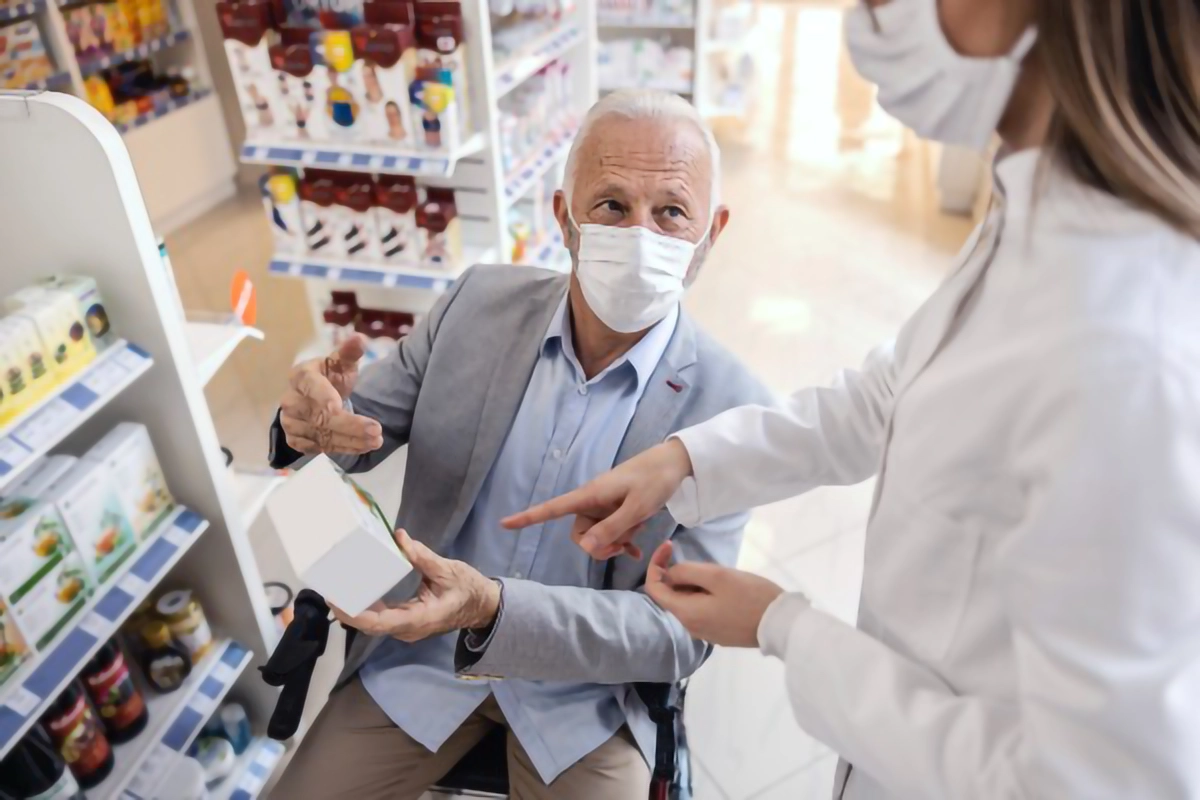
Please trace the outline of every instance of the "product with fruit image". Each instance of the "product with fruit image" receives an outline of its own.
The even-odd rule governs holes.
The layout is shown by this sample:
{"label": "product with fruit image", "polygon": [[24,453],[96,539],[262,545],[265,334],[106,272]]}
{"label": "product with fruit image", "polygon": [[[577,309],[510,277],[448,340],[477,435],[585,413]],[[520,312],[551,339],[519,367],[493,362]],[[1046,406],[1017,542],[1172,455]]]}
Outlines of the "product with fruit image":
{"label": "product with fruit image", "polygon": [[26,497],[12,497],[0,503],[0,594],[8,602],[12,614],[35,647],[45,647],[82,606],[90,589],[90,581],[57,510],[52,504]]}
{"label": "product with fruit image", "polygon": [[[175,505],[158,460],[147,428],[139,423],[123,422],[116,426],[83,456],[83,460],[103,465],[109,473],[137,539],[141,540],[152,533]],[[98,546],[109,547],[107,537],[113,532],[107,528]]]}
{"label": "product with fruit image", "polygon": [[47,731],[82,788],[87,789],[98,785],[112,772],[114,761],[112,748],[97,719],[86,700],[85,694],[78,682],[71,682],[46,713],[42,719]]}
{"label": "product with fruit image", "polygon": [[19,666],[28,658],[29,652],[28,647],[4,601],[0,598],[0,687],[4,686],[6,680],[14,674]]}
{"label": "product with fruit image", "polygon": [[84,561],[85,566],[97,585],[109,579],[113,574],[135,551],[138,540],[112,470],[104,464],[84,458],[78,461],[69,471],[46,490],[45,497],[57,507],[69,533]]}

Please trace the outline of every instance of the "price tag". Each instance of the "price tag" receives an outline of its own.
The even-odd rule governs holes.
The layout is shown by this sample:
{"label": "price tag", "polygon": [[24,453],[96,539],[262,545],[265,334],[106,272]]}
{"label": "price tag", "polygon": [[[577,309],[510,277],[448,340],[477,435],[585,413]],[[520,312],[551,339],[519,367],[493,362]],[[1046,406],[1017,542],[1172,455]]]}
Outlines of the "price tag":
{"label": "price tag", "polygon": [[61,439],[64,430],[78,414],[78,410],[60,398],[54,398],[15,430],[13,435],[23,443],[32,449],[39,449],[50,445]]}
{"label": "price tag", "polygon": [[352,165],[354,156],[350,153],[344,153],[339,156],[338,161],[339,166],[348,166]]}
{"label": "price tag", "polygon": [[150,752],[140,766],[134,777],[126,790],[141,797],[153,797],[161,782],[166,772],[172,765],[175,758],[170,748],[160,742]]}
{"label": "price tag", "polygon": [[234,675],[234,669],[225,662],[219,662],[213,669],[211,673],[212,677],[223,684],[229,683],[232,679]]}
{"label": "price tag", "polygon": [[121,578],[117,585],[118,588],[135,598],[139,598],[145,595],[147,588],[147,582],[131,572]]}
{"label": "price tag", "polygon": [[256,796],[263,786],[264,782],[262,778],[252,774],[247,774],[240,783],[240,788],[252,797]]}
{"label": "price tag", "polygon": [[103,641],[107,640],[111,633],[111,623],[103,617],[97,611],[92,611],[86,615],[77,627],[98,640]]}
{"label": "price tag", "polygon": [[93,367],[80,382],[97,395],[103,397],[110,394],[118,384],[124,381],[129,371],[114,359],[108,359]]}
{"label": "price tag", "polygon": [[4,462],[14,467],[24,463],[31,452],[8,437],[0,438],[0,461]]}
{"label": "price tag", "polygon": [[128,348],[124,348],[113,356],[113,360],[126,369],[133,372],[138,372],[148,363],[148,359],[140,354]]}
{"label": "price tag", "polygon": [[217,703],[215,699],[198,692],[196,696],[189,702],[189,706],[202,717],[207,719],[215,708]]}
{"label": "price tag", "polygon": [[182,548],[186,543],[188,536],[184,531],[177,527],[172,526],[163,534],[163,538],[168,542],[178,548]]}
{"label": "price tag", "polygon": [[38,707],[42,701],[40,697],[22,686],[14,686],[3,704],[23,718],[30,716]]}
{"label": "price tag", "polygon": [[386,161],[384,156],[377,155],[371,157],[369,163],[369,168],[376,170],[381,169]]}

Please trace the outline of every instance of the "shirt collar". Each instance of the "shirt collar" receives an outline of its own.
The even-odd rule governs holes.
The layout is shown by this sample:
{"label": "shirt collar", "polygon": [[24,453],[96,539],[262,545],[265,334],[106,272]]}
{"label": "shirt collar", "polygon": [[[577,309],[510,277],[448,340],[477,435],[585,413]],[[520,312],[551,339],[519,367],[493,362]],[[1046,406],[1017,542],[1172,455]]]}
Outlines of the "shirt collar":
{"label": "shirt collar", "polygon": [[[628,363],[634,370],[639,391],[646,385],[666,350],[677,326],[679,315],[679,307],[677,303],[670,310],[666,317],[654,326],[631,349],[592,380],[596,380]],[[545,355],[547,345],[552,341],[556,341],[582,377],[583,373],[576,355],[572,339],[570,324],[568,291],[562,298],[541,343],[541,352]]]}

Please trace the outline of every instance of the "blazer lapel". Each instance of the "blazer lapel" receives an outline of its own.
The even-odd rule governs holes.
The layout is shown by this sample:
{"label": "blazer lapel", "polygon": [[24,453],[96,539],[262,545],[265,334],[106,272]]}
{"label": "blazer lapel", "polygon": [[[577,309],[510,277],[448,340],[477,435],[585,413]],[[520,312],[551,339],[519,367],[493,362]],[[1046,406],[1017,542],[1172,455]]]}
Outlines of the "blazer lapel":
{"label": "blazer lapel", "polygon": [[[692,389],[690,377],[696,358],[695,330],[686,314],[681,312],[673,335],[642,395],[618,452],[615,463],[619,464],[665,440],[676,428],[676,423],[685,407]],[[624,556],[616,559],[612,583],[615,588],[631,588],[641,583],[653,550],[674,531],[675,523],[665,510],[648,521],[638,543],[643,549],[643,558],[638,562]]]}
{"label": "blazer lapel", "polygon": [[460,530],[514,420],[541,352],[540,346],[566,286],[565,280],[551,284],[552,290],[543,297],[529,297],[530,311],[519,329],[519,335],[502,357],[496,360],[488,380],[488,387],[476,432],[474,447],[453,515],[445,530],[444,538],[435,549],[441,551]]}

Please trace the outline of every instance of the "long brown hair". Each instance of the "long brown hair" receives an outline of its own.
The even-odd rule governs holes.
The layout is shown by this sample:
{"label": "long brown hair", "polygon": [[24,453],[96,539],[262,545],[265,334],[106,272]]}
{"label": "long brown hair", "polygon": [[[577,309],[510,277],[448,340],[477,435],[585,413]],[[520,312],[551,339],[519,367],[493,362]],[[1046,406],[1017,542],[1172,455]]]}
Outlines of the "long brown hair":
{"label": "long brown hair", "polygon": [[1050,151],[1081,180],[1144,209],[1194,237],[1200,238],[1200,0],[1040,0],[1037,4],[1040,57],[1057,107],[1048,142]]}

